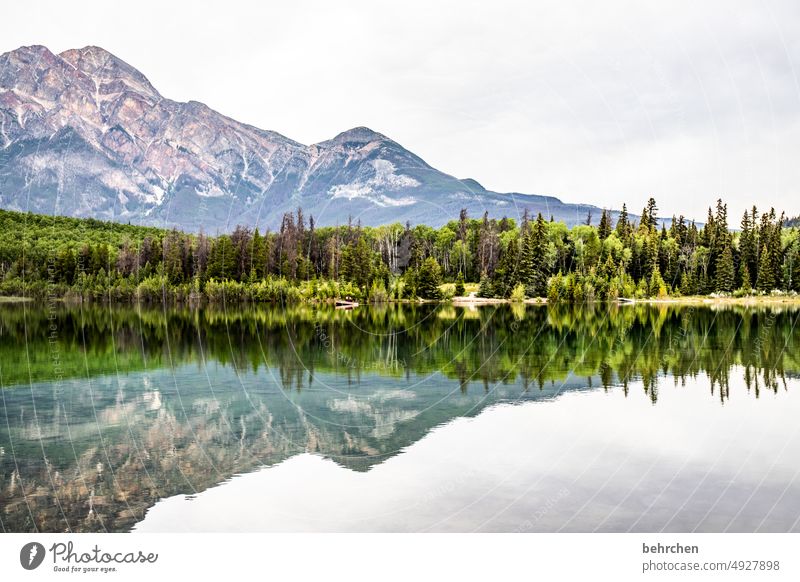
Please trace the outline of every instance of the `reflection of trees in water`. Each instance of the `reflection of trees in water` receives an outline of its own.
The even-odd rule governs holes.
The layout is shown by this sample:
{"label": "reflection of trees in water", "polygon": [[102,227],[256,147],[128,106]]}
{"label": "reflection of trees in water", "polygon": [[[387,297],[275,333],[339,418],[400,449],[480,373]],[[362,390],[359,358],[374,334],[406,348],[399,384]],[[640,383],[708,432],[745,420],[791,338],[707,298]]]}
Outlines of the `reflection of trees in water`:
{"label": "reflection of trees in water", "polygon": [[[386,305],[347,312],[306,306],[266,307],[227,311],[212,309],[139,310],[85,306],[79,309],[61,308],[55,321],[62,373],[66,378],[211,361],[254,372],[266,364],[278,369],[283,386],[300,389],[312,380],[314,370],[344,374],[356,382],[364,372],[398,377],[408,373],[441,373],[466,385],[471,382],[488,384],[520,380],[527,386],[563,379],[569,373],[587,377],[599,375],[605,387],[639,378],[655,399],[658,376],[669,373],[679,381],[706,372],[723,399],[727,394],[730,369],[735,364],[746,367],[748,385],[757,391],[778,389],[786,373],[800,373],[800,362],[793,344],[798,311],[739,308],[720,309],[638,306],[486,307],[473,311],[447,306]],[[5,386],[33,381],[54,379],[48,339],[51,323],[43,309],[0,308],[0,353],[4,357],[3,382]]]}
{"label": "reflection of trees in water", "polygon": [[[476,414],[488,404],[506,399],[551,397],[560,393],[562,381],[569,377],[586,378],[568,388],[597,384],[607,389],[618,384],[627,394],[631,381],[639,380],[654,403],[670,380],[684,386],[701,373],[710,377],[712,394],[724,401],[729,395],[731,375],[741,375],[753,395],[785,388],[785,377],[800,372],[795,337],[798,311],[627,306],[623,307],[486,307],[472,311],[450,306],[387,306],[345,312],[304,307],[234,310],[138,310],[84,306],[79,309],[61,308],[52,322],[44,310],[0,307],[0,370],[5,391],[4,414],[11,430],[0,422],[0,516],[4,528],[15,531],[110,530],[129,530],[158,498],[203,490],[231,476],[306,451],[323,454],[354,470],[365,470],[422,438],[432,428],[460,416]],[[54,376],[49,339],[54,324],[63,381]],[[29,391],[12,388],[31,379],[35,383]],[[344,392],[333,391],[328,385],[338,381]]]}

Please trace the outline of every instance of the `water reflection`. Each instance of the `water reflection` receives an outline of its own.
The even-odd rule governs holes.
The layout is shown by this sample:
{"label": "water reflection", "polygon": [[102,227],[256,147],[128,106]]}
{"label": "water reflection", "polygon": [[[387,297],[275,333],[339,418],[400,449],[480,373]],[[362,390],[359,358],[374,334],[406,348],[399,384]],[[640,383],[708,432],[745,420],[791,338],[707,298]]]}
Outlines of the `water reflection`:
{"label": "water reflection", "polygon": [[[305,307],[226,310],[141,310],[101,307],[58,308],[55,312],[28,306],[0,306],[0,368],[4,422],[0,423],[0,514],[4,531],[129,531],[159,499],[179,494],[197,494],[233,476],[310,453],[352,473],[363,473],[416,446],[433,428],[476,415],[498,403],[531,403],[519,408],[541,417],[542,404],[568,392],[610,390],[625,402],[632,388],[662,415],[682,415],[659,402],[660,392],[677,383],[719,410],[722,430],[732,400],[744,398],[756,420],[761,413],[752,403],[767,393],[790,402],[789,386],[800,370],[797,352],[796,310],[721,309],[634,306],[586,309],[504,306],[472,310],[446,306],[392,306],[343,311]],[[562,398],[549,407],[551,419],[568,410]],[[542,520],[535,529],[555,529],[561,514],[556,520]],[[498,522],[497,529],[514,529],[514,517]],[[550,438],[563,436],[552,422]],[[590,417],[583,424],[604,426]],[[317,484],[324,499],[325,483]],[[731,386],[742,386],[734,397]],[[531,436],[519,429],[521,440]],[[491,444],[492,432],[482,435]]]}

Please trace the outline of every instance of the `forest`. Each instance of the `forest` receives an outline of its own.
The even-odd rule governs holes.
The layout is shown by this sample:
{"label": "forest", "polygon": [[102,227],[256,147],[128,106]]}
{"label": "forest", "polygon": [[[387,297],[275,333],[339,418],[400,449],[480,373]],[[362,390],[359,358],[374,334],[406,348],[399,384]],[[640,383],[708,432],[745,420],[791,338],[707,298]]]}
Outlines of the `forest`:
{"label": "forest", "polygon": [[720,199],[702,224],[679,217],[660,219],[655,200],[651,198],[639,217],[630,216],[625,205],[614,221],[609,210],[574,227],[525,212],[519,221],[509,218],[469,217],[465,211],[441,228],[395,224],[371,228],[351,221],[346,225],[318,227],[301,209],[283,216],[279,230],[262,232],[242,226],[218,236],[86,219],[48,216],[0,210],[0,295],[126,302],[193,301],[324,301],[347,296],[362,301],[439,300],[464,295],[466,282],[479,283],[477,296],[516,300],[545,297],[552,302],[608,301],[617,299],[720,294],[736,295],[797,293],[800,289],[800,241],[798,221],[770,211],[747,210],[737,225],[731,225],[726,204]]}

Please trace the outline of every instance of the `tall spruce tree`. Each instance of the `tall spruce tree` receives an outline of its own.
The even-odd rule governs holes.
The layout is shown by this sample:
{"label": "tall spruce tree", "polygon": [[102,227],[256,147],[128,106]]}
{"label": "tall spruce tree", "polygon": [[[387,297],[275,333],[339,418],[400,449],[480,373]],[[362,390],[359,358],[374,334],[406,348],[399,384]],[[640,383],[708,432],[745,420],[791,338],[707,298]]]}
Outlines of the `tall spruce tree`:
{"label": "tall spruce tree", "polygon": [[524,285],[527,289],[532,291],[534,278],[534,266],[535,268],[533,237],[533,228],[528,220],[523,220],[523,226],[521,234],[521,241],[518,254],[519,258],[516,270],[517,275],[516,280]]}
{"label": "tall spruce tree", "polygon": [[612,230],[610,212],[605,209],[603,209],[598,227],[598,235],[600,240],[604,240],[611,234]]}
{"label": "tall spruce tree", "polygon": [[547,226],[543,216],[539,213],[532,229],[530,246],[532,255],[532,263],[531,276],[525,290],[529,296],[545,297],[547,282],[550,274],[549,269],[547,247]]}
{"label": "tall spruce tree", "polygon": [[442,296],[439,287],[441,284],[441,268],[434,257],[429,257],[422,262],[419,270],[418,277],[417,292],[418,296],[424,299],[438,299]]}
{"label": "tall spruce tree", "polygon": [[773,271],[773,263],[769,246],[765,244],[762,247],[760,254],[758,271],[756,285],[757,290],[764,292],[768,292],[773,290],[775,286],[775,279]]}
{"label": "tall spruce tree", "polygon": [[465,292],[465,283],[464,279],[463,272],[459,271],[455,284],[454,296],[459,297],[464,296]]}
{"label": "tall spruce tree", "polygon": [[630,226],[628,213],[626,204],[623,203],[616,226],[615,231],[619,239],[624,242],[627,242],[630,232]]}
{"label": "tall spruce tree", "polygon": [[751,274],[757,270],[756,251],[756,242],[752,228],[751,217],[746,210],[743,215],[740,227],[741,231],[739,237],[740,271],[739,281],[741,288],[750,289],[753,283]]}
{"label": "tall spruce tree", "polygon": [[717,261],[716,274],[716,288],[717,292],[724,292],[728,293],[733,291],[735,283],[735,270],[734,266],[732,248],[730,244],[726,244],[722,252]]}

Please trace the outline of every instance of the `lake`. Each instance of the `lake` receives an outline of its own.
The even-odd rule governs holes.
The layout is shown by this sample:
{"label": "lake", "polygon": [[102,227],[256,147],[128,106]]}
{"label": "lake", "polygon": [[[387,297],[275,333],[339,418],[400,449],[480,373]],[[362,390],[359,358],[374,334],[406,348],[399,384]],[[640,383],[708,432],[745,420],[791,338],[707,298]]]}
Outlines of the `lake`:
{"label": "lake", "polygon": [[4,532],[121,531],[703,531],[800,531],[800,310],[788,307],[586,306],[502,305],[473,308],[445,304],[365,306],[349,311],[305,305],[222,308],[143,308],[0,303],[0,526]]}

